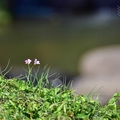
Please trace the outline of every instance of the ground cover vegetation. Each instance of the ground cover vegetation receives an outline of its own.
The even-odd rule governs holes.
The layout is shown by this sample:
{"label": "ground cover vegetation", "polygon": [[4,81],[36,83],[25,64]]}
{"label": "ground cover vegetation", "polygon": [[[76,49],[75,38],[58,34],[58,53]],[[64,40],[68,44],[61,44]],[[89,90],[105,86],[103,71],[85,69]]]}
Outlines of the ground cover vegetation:
{"label": "ground cover vegetation", "polygon": [[[26,76],[27,81],[20,79],[22,78],[17,78],[7,79],[5,78],[5,74],[3,75],[1,70],[0,83],[0,120],[120,120],[120,108],[119,104],[117,104],[120,98],[120,93],[115,93],[113,97],[110,100],[107,105],[103,106],[100,104],[98,100],[93,100],[92,97],[92,93],[91,93],[87,96],[82,95],[74,96],[73,94],[74,90],[69,89],[72,85],[70,82],[69,87],[64,85],[65,84],[54,87],[48,80],[50,75],[49,74],[49,68],[45,67],[40,77],[38,79],[37,74],[39,69],[36,71],[34,76],[32,75],[33,67],[36,65],[40,66],[40,62],[36,59],[35,58],[34,63],[31,67],[30,65],[32,61],[28,59],[24,61],[26,62],[24,63],[28,65],[28,70],[24,70],[26,71]],[[33,85],[35,80],[37,80],[37,85]]]}

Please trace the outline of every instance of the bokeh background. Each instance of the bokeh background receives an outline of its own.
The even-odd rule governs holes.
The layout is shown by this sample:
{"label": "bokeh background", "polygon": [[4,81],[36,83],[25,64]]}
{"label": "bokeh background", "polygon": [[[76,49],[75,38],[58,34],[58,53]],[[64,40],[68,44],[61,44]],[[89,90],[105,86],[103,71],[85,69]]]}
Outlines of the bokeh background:
{"label": "bokeh background", "polygon": [[11,59],[10,66],[22,68],[22,65],[24,68],[24,60],[28,58],[32,59],[37,58],[41,63],[41,67],[43,67],[47,64],[53,69],[54,69],[69,77],[72,76],[76,76],[78,73],[78,62],[82,56],[85,52],[97,47],[116,44],[120,44],[120,1],[118,0],[59,0],[0,0],[0,67],[3,68],[5,67],[9,59]]}

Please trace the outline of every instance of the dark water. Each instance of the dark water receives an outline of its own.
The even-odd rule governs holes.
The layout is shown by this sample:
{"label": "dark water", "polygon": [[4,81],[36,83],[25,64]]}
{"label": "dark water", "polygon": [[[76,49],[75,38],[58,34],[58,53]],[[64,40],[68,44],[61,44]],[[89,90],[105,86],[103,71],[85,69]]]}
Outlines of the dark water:
{"label": "dark water", "polygon": [[1,67],[5,66],[6,65],[8,60],[10,59],[11,61],[11,66],[24,66],[24,60],[28,58],[32,59],[36,58],[41,61],[41,65],[42,67],[46,65],[47,64],[53,68],[54,68],[60,71],[65,72],[69,74],[77,74],[78,70],[77,65],[78,65],[78,61],[81,57],[86,51],[95,47],[106,45],[115,44],[119,44],[120,42],[120,18],[115,19],[109,20],[104,19],[106,20],[93,19],[95,18],[91,16],[79,17],[71,17],[62,18],[58,17],[45,20],[19,20],[21,19],[13,21],[13,23],[8,26],[0,28],[0,63]]}

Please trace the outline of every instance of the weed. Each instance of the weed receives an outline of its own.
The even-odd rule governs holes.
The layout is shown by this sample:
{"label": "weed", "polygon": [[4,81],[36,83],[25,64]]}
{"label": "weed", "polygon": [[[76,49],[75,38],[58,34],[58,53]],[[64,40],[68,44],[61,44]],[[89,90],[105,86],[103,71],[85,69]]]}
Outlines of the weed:
{"label": "weed", "polygon": [[[49,69],[48,69],[41,74],[40,78],[37,77],[37,72],[34,77],[32,74],[33,67],[30,67],[30,58],[26,63],[28,66],[28,70],[26,75],[27,79],[27,82],[18,78],[14,78],[9,80],[5,79],[4,75],[0,75],[0,119],[3,120],[120,120],[120,106],[116,104],[118,103],[117,102],[120,98],[120,93],[115,93],[113,97],[106,106],[102,106],[97,100],[93,100],[90,96],[91,95],[86,96],[82,95],[74,96],[73,94],[74,90],[70,90],[65,86],[50,87],[49,80],[48,82],[49,74]],[[34,80],[38,79],[38,83],[35,87],[31,81],[32,77]],[[35,62],[37,63],[41,63],[36,60]],[[33,63],[35,64],[33,66],[37,64]]]}

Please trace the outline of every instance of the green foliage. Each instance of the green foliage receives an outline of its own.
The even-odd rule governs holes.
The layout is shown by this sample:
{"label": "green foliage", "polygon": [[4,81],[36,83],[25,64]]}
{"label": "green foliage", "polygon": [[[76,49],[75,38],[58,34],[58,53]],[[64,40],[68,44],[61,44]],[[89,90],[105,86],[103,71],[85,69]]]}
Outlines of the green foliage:
{"label": "green foliage", "polygon": [[9,12],[5,10],[1,9],[0,10],[0,27],[7,25],[8,25],[12,22],[12,18]]}
{"label": "green foliage", "polygon": [[[49,68],[47,71],[42,73],[40,78],[38,79],[38,83],[35,87],[32,82],[25,82],[24,80],[18,79],[5,79],[5,77],[1,75],[0,78],[0,119],[3,120],[120,120],[120,106],[115,103],[120,99],[120,93],[115,93],[113,97],[106,106],[102,106],[97,100],[94,100],[90,97],[82,95],[74,96],[73,94],[74,90],[70,90],[66,87],[64,86],[54,87],[56,88],[50,87],[48,80],[49,74]],[[36,74],[34,78],[38,77],[36,76]]]}

